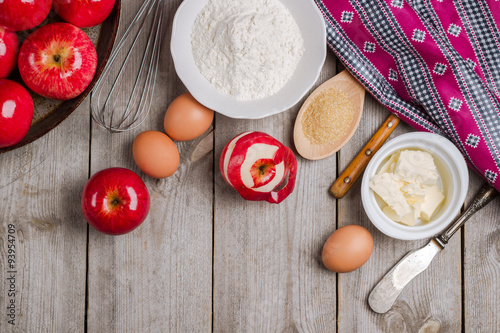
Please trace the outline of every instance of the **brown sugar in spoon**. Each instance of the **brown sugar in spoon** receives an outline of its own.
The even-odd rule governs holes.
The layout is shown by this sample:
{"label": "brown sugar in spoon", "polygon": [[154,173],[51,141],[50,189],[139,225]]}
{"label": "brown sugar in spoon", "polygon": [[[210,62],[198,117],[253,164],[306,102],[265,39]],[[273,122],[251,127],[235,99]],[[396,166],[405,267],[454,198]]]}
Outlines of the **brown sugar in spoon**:
{"label": "brown sugar in spoon", "polygon": [[[300,109],[295,122],[294,129],[294,142],[298,153],[303,157],[310,160],[317,160],[325,158],[333,154],[346,144],[351,138],[358,126],[363,111],[365,90],[347,70],[344,70],[322,84],[313,91],[305,101]],[[326,144],[314,144],[304,131],[303,120],[304,122],[304,116],[311,105],[315,101],[317,97],[331,88],[341,92],[352,104],[354,113],[350,124],[339,124],[339,126],[347,126],[342,135],[333,141]]]}
{"label": "brown sugar in spoon", "polygon": [[[294,131],[294,141],[297,150],[302,157],[313,160],[321,159],[329,156],[337,151],[348,142],[354,133],[359,123],[363,110],[365,89],[345,70],[340,73],[316,88],[306,100],[299,111],[295,124]],[[338,89],[345,93],[354,105],[356,113],[348,129],[342,137],[328,145],[313,145],[304,133],[302,124],[304,112],[317,95],[330,88]],[[330,192],[338,199],[342,198],[354,184],[366,167],[371,158],[379,149],[394,130],[400,121],[396,115],[390,114],[374,135],[353,160],[340,175],[331,187]]]}

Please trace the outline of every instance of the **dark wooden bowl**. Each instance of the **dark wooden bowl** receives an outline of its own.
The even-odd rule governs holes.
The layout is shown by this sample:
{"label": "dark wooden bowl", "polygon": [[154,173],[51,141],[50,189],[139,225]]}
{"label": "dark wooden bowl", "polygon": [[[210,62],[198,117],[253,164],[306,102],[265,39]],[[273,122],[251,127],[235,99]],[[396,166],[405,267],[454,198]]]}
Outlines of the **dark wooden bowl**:
{"label": "dark wooden bowl", "polygon": [[[116,38],[120,16],[121,0],[116,0],[115,6],[106,20],[102,23],[96,48],[98,58],[98,62],[95,76],[85,91],[78,96],[70,100],[64,101],[55,101],[58,105],[44,114],[45,115],[34,121],[24,139],[17,144],[6,148],[0,149],[0,154],[23,146],[34,141],[50,131],[58,125],[64,120],[75,110],[91,91],[94,85],[101,74],[108,60],[113,47],[114,42]],[[13,77],[15,81],[20,82],[20,76],[14,72]],[[35,109],[37,108],[37,104],[35,100]]]}

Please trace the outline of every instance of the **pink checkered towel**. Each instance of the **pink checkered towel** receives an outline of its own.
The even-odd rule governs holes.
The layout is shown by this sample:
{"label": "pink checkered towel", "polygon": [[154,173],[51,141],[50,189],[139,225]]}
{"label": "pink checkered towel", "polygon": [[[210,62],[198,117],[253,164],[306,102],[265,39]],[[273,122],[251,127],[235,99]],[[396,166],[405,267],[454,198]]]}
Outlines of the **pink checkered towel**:
{"label": "pink checkered towel", "polygon": [[444,135],[454,143],[468,160],[469,166],[500,191],[500,99],[500,0],[319,0],[315,0],[323,14],[327,25],[327,42],[353,75],[357,78],[374,97],[400,118],[418,130],[434,132]]}

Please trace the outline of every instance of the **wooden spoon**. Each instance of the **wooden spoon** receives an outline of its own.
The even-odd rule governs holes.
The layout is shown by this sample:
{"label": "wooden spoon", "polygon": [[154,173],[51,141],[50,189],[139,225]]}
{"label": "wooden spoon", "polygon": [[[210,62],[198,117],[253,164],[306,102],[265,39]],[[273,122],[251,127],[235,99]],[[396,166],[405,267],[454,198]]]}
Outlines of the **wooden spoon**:
{"label": "wooden spoon", "polygon": [[[306,159],[317,160],[325,158],[336,152],[348,142],[357,128],[363,111],[365,90],[346,69],[318,87],[311,93],[302,106],[298,113],[294,127],[294,140],[295,146],[299,154]],[[324,91],[331,88],[341,91],[347,96],[354,106],[354,116],[352,121],[344,135],[337,140],[326,145],[320,145],[312,144],[310,140],[304,135],[302,123],[304,113],[317,96]]]}

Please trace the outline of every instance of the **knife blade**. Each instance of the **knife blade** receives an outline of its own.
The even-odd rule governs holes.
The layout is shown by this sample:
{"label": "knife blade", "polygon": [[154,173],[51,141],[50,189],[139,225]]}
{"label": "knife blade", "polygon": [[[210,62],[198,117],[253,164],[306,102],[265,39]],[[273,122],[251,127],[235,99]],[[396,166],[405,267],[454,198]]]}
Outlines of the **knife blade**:
{"label": "knife blade", "polygon": [[390,309],[401,292],[408,283],[415,277],[426,269],[430,264],[433,259],[443,248],[436,239],[432,239],[428,244],[420,249],[416,250],[410,252],[399,261],[382,279],[374,288],[370,294],[368,300],[369,305],[374,312],[381,313],[385,313]]}
{"label": "knife blade", "polygon": [[411,251],[396,264],[381,280],[373,289],[368,298],[368,303],[371,309],[378,313],[385,313],[390,309],[405,286],[414,278],[428,267],[435,256],[442,251],[449,240],[463,225],[473,214],[485,206],[490,202],[499,194],[491,185],[485,185],[475,197],[472,203],[464,213],[457,219],[441,234],[433,239],[425,246],[417,250]]}

